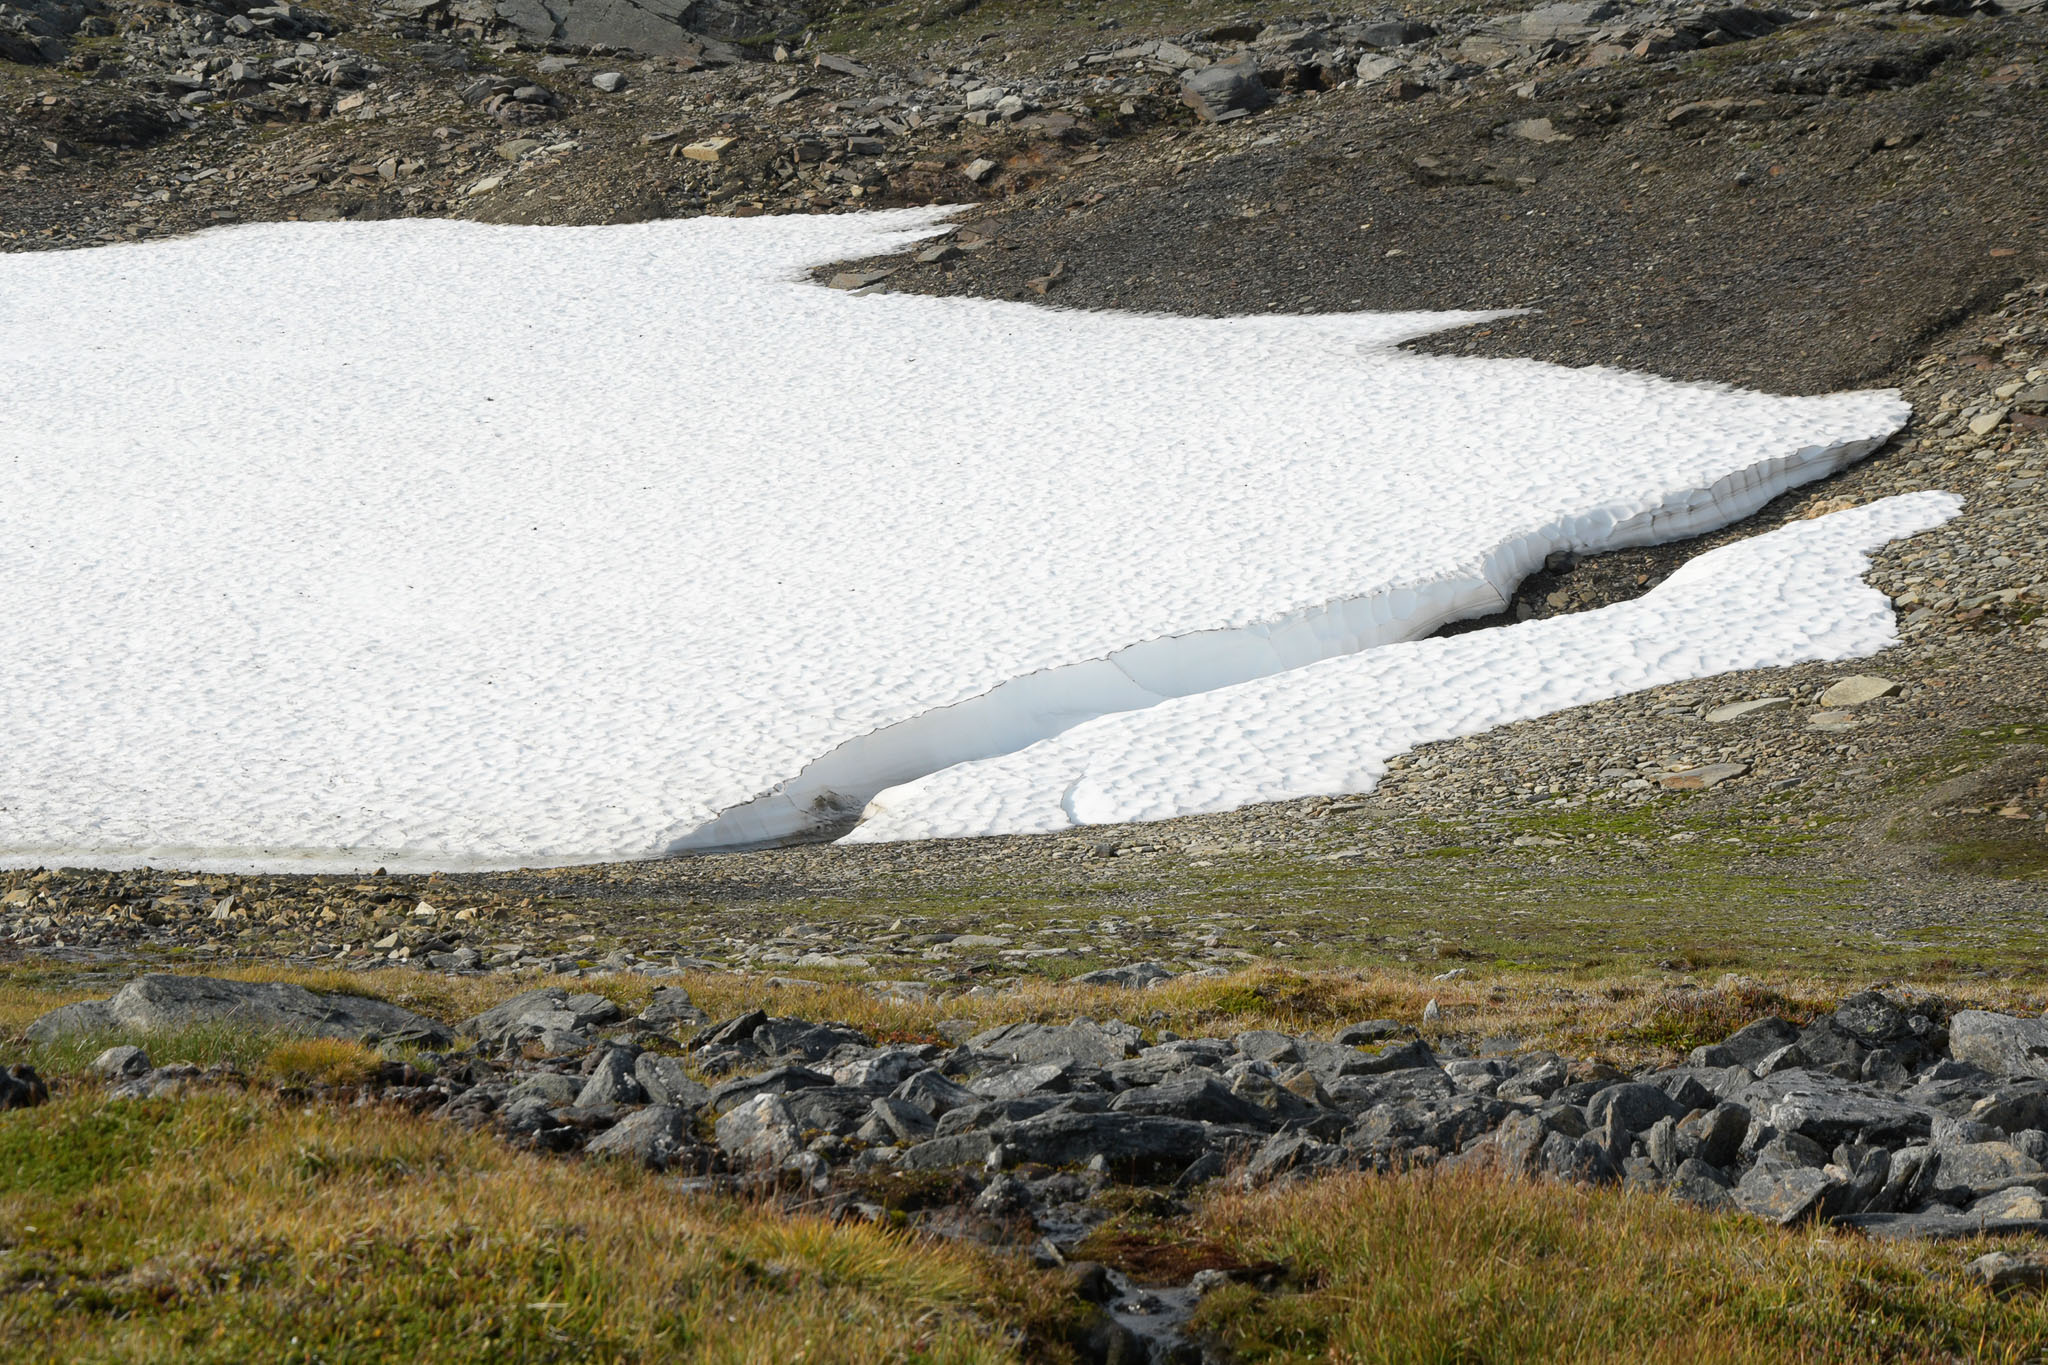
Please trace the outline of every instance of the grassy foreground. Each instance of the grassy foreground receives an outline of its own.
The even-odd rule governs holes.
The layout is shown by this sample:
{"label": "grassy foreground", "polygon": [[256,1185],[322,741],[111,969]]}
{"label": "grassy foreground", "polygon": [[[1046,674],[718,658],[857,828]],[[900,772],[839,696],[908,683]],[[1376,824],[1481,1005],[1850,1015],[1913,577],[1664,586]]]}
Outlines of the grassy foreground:
{"label": "grassy foreground", "polygon": [[[513,1152],[493,1138],[396,1111],[289,1105],[267,1093],[218,1091],[175,1101],[107,1102],[83,1087],[38,1109],[0,1114],[0,1334],[11,1359],[41,1361],[982,1361],[1079,1359],[1089,1312],[1061,1278],[994,1250],[679,1193],[667,1179],[596,1162],[554,1160]],[[1701,1216],[1658,1199],[1540,1185],[1419,1176],[1346,1178],[1252,1196],[1217,1195],[1184,1218],[1126,1220],[1103,1244],[1142,1279],[1149,1265],[1280,1263],[1279,1287],[1232,1284],[1202,1301],[1196,1327],[1246,1361],[1787,1360],[2029,1360],[2048,1345],[2048,1315],[2038,1298],[1994,1298],[1956,1273],[1983,1246],[1887,1247],[1828,1232],[1781,1232],[1742,1218]]]}
{"label": "grassy foreground", "polygon": [[[1098,1315],[1061,1272],[1035,1270],[1015,1251],[823,1216],[776,1202],[691,1193],[671,1178],[594,1160],[545,1157],[391,1106],[351,1103],[352,1088],[380,1059],[360,1045],[218,1030],[142,1039],[158,1061],[233,1062],[247,1083],[197,1086],[178,1099],[112,1101],[81,1070],[102,1039],[28,1053],[55,1083],[49,1105],[0,1114],[0,1338],[9,1359],[41,1361],[1074,1361],[1096,1359]],[[1960,1272],[1993,1242],[1894,1247],[1827,1230],[1781,1231],[1740,1216],[1705,1216],[1654,1197],[1462,1175],[1346,1176],[1246,1195],[1223,1184],[1188,1207],[1122,1189],[1101,1197],[1116,1215],[1081,1248],[1143,1282],[1180,1284],[1202,1267],[1246,1272],[1201,1301],[1192,1328],[1233,1360],[1260,1361],[2029,1360],[2048,1352],[2048,1310],[2038,1296],[1992,1297]],[[714,1014],[757,1004],[905,1038],[934,1037],[938,1021],[1117,1015],[1189,1033],[1270,1025],[1311,1030],[1373,1015],[1416,1020],[1426,999],[1441,998],[1440,1031],[1489,1031],[1638,1058],[1712,1039],[1768,1010],[1797,1016],[1832,1004],[1836,991],[1790,979],[1675,992],[1646,982],[1480,981],[1266,970],[1135,994],[1038,983],[995,996],[928,1003],[881,999],[848,983],[776,987],[730,975],[687,982]],[[244,973],[377,994],[452,1020],[533,983],[395,971],[356,975],[254,970]],[[0,1034],[61,1001],[103,991],[43,966],[0,974]],[[2025,1002],[2017,989],[1946,983],[1947,994],[2012,1008]],[[577,980],[636,1004],[651,984],[628,977]]]}

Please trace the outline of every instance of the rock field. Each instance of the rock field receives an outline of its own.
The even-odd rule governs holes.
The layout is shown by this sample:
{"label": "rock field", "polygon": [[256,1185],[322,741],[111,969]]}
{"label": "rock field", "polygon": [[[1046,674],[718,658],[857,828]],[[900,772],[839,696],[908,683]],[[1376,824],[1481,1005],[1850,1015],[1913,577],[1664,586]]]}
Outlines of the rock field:
{"label": "rock field", "polygon": [[[1775,1016],[1758,1019],[1674,1065],[1629,1072],[1548,1051],[1433,1050],[1408,1024],[1361,1020],[1324,1039],[1258,1028],[1229,1038],[1186,1038],[1121,1022],[940,1024],[953,1043],[882,1044],[847,1025],[750,1013],[712,1022],[679,986],[662,987],[630,1018],[608,996],[543,986],[450,1027],[380,1001],[203,977],[142,976],[105,1001],[62,1006],[28,1028],[32,1042],[218,1023],[422,1047],[409,1061],[389,1061],[357,1096],[495,1132],[533,1150],[620,1158],[688,1174],[705,1190],[763,1188],[862,1217],[978,1225],[987,1239],[1071,1241],[1103,1212],[1088,1200],[1110,1182],[1158,1183],[1181,1193],[1222,1178],[1252,1187],[1338,1169],[1405,1170],[1444,1164],[1659,1191],[1704,1208],[1737,1209],[1786,1225],[1817,1217],[1897,1238],[2048,1229],[2048,1022],[1865,991],[1802,1028]],[[250,1084],[229,1067],[153,1066],[141,1047],[118,1043],[91,1064],[114,1097],[174,1097],[195,1084]],[[1104,972],[1092,983],[1140,991],[1169,975],[1143,962]],[[0,1107],[30,1106],[45,1097],[33,1072],[16,1067]],[[887,1195],[890,1181],[919,1182],[909,1207]]]}

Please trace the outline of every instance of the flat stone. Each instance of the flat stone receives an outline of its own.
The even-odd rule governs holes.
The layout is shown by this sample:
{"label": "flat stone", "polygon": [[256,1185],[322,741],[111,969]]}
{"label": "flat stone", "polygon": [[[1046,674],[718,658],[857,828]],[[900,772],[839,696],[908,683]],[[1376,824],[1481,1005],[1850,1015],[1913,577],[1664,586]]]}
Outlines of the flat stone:
{"label": "flat stone", "polygon": [[1658,784],[1667,790],[1701,790],[1710,789],[1725,781],[1746,774],[1751,766],[1746,763],[1719,763],[1662,775],[1656,779]]}
{"label": "flat stone", "polygon": [[1872,675],[1858,675],[1839,680],[1821,693],[1819,700],[1823,708],[1846,708],[1858,706],[1880,698],[1897,694],[1901,685],[1896,681]]}
{"label": "flat stone", "polygon": [[1774,696],[1733,702],[1716,707],[1706,713],[1703,719],[1709,723],[1719,724],[1736,720],[1745,716],[1790,707],[1790,698],[1783,696]]}
{"label": "flat stone", "polygon": [[712,137],[685,145],[682,150],[682,157],[697,161],[714,163],[720,161],[724,151],[737,140],[731,137]]}
{"label": "flat stone", "polygon": [[1572,141],[1571,135],[1558,131],[1548,117],[1518,120],[1510,126],[1510,131],[1518,138],[1539,143],[1548,143]]}
{"label": "flat stone", "polygon": [[1072,984],[1094,986],[1112,986],[1127,989],[1141,989],[1173,978],[1173,973],[1157,963],[1142,962],[1085,973],[1074,978]]}
{"label": "flat stone", "polygon": [[1968,426],[1971,433],[1980,436],[1984,436],[1995,430],[2004,423],[2010,412],[2010,406],[2001,406],[1980,414],[1970,420]]}
{"label": "flat stone", "polygon": [[1873,1238],[1888,1240],[1951,1240],[1984,1236],[2011,1235],[2038,1236],[2048,1232],[2048,1220],[1981,1217],[1970,1213],[1943,1210],[1915,1213],[1868,1213],[1849,1215],[1837,1220],[1841,1225],[1858,1229]]}
{"label": "flat stone", "polygon": [[221,1024],[261,1031],[377,1042],[417,1042],[436,1047],[452,1046],[456,1034],[444,1025],[383,1001],[349,995],[323,995],[286,983],[226,981],[212,978],[149,974],[127,984],[96,1011],[67,1006],[38,1018],[26,1031],[30,1041],[45,1042],[89,1029],[108,1028],[138,1032],[160,1032],[207,1024]]}
{"label": "flat stone", "polygon": [[1818,710],[1808,714],[1808,727],[1823,730],[1844,730],[1855,727],[1861,722],[1848,710],[1833,709],[1835,710]]}

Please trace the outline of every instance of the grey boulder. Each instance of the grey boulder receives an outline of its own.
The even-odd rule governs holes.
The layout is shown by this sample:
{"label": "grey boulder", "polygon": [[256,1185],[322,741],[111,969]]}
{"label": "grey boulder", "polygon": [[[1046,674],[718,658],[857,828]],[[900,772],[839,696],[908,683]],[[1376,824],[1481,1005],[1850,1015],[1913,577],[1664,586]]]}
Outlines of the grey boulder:
{"label": "grey boulder", "polygon": [[590,1154],[631,1160],[651,1170],[663,1170],[673,1165],[686,1150],[687,1115],[681,1108],[665,1105],[654,1105],[634,1112],[590,1142],[585,1150]]}
{"label": "grey boulder", "polygon": [[1182,101],[1206,122],[1222,122],[1246,116],[1270,103],[1271,97],[1254,64],[1231,61],[1219,63],[1181,75]]}
{"label": "grey boulder", "polygon": [[1847,1185],[1819,1169],[1800,1167],[1787,1168],[1760,1165],[1751,1169],[1735,1187],[1734,1202],[1744,1211],[1786,1227],[1813,1217],[1825,1218],[1838,1209],[1847,1192]]}
{"label": "grey boulder", "polygon": [[715,1127],[716,1145],[734,1162],[750,1165],[774,1165],[793,1157],[802,1147],[801,1132],[780,1095],[758,1094],[719,1118]]}
{"label": "grey boulder", "polygon": [[151,973],[127,984],[109,1000],[62,1007],[37,1019],[26,1032],[31,1041],[44,1043],[82,1032],[160,1032],[205,1025],[221,1025],[301,1035],[386,1043],[407,1042],[440,1048],[452,1045],[456,1036],[446,1026],[391,1004],[365,997],[317,994],[299,986],[274,982],[245,982]]}
{"label": "grey boulder", "polygon": [[2007,1076],[2028,1076],[2048,1078],[2048,1020],[2022,1018],[1984,1011],[1967,1010],[1954,1013],[1949,1022],[1949,1049],[1956,1060],[1972,1063],[1992,1073]]}

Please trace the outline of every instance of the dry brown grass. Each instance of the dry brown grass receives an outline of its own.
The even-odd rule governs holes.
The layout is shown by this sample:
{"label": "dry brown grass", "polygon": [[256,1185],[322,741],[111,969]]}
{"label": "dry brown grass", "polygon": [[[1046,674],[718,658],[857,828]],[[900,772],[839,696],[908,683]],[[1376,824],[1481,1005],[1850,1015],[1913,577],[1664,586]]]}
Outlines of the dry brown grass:
{"label": "dry brown grass", "polygon": [[1058,1324],[1063,1309],[1044,1282],[1007,1275],[975,1248],[927,1244],[881,1229],[680,1196],[668,1181],[608,1164],[536,1158],[444,1123],[389,1111],[286,1106],[268,1098],[218,1092],[172,1102],[105,1104],[87,1095],[0,1117],[1,1339],[13,1360],[692,1360],[771,1363],[838,1360],[1013,1360],[1026,1325]]}
{"label": "dry brown grass", "polygon": [[[398,968],[353,972],[257,966],[209,969],[209,974],[237,979],[290,981],[317,990],[368,994],[453,1023],[523,991],[545,984],[608,995],[630,1012],[640,1008],[658,984],[680,984],[715,1018],[762,1007],[772,1014],[846,1022],[883,1041],[939,1041],[939,1022],[965,1018],[983,1027],[1023,1020],[1062,1023],[1077,1017],[1128,1019],[1150,1032],[1168,1028],[1183,1036],[1224,1035],[1258,1027],[1326,1035],[1350,1022],[1384,1017],[1418,1026],[1428,1038],[1510,1038],[1524,1048],[1547,1047],[1624,1064],[1671,1058],[1770,1012],[1801,1020],[1831,1008],[1846,992],[1842,982],[1789,973],[1725,978],[1702,987],[1674,986],[1667,976],[1617,976],[1592,980],[1560,975],[1479,973],[1442,983],[1425,974],[1378,969],[1311,971],[1259,967],[1220,978],[1176,980],[1144,992],[1032,979],[994,995],[922,1001],[876,995],[856,982],[694,972],[668,981],[628,975],[579,978],[450,977]],[[0,1035],[18,1034],[34,1017],[59,1004],[108,992],[107,987],[83,988],[48,968],[0,970]],[[1952,1005],[2040,1014],[2048,995],[2041,980],[1869,982],[1906,995],[1934,992]],[[1421,1014],[1431,999],[1439,1003],[1440,1021],[1424,1027]]]}
{"label": "dry brown grass", "polygon": [[1777,1230],[1742,1216],[1708,1216],[1655,1196],[1463,1175],[1343,1178],[1292,1189],[1215,1197],[1198,1218],[1199,1235],[1232,1248],[1244,1262],[1276,1261],[1291,1267],[1296,1289],[1267,1296],[1236,1286],[1204,1301],[1198,1320],[1247,1362],[1792,1361],[2022,1361],[2038,1359],[2048,1343],[2048,1312],[2038,1295],[1998,1299],[1960,1275],[1962,1264],[1986,1250],[1983,1242],[1935,1246],[1874,1243],[1852,1233]]}

